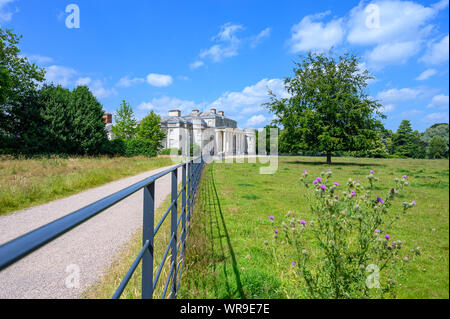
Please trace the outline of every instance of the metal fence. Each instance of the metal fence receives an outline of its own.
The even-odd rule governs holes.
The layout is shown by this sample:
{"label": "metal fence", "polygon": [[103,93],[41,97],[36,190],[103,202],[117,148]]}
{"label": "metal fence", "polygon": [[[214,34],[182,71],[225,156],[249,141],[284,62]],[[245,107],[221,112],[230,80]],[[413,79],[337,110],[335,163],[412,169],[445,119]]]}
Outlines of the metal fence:
{"label": "metal fence", "polygon": [[[164,287],[162,298],[165,298],[170,287],[169,298],[176,298],[181,280],[185,254],[186,240],[190,230],[190,221],[195,201],[195,197],[200,180],[204,165],[204,160],[200,157],[175,166],[160,173],[156,174],[65,216],[6,243],[0,247],[0,271],[53,240],[143,188],[144,193],[143,206],[143,246],[141,250],[113,296],[114,300],[120,297],[140,262],[142,261],[142,298],[147,299],[153,298],[153,292],[160,278],[161,272],[170,251],[170,267],[169,274]],[[155,228],[155,182],[166,174],[171,174],[171,204]],[[170,216],[170,239],[161,262],[157,269],[155,276],[153,276],[154,270],[154,238],[169,214]],[[178,191],[178,171],[181,167],[181,189]],[[181,212],[178,217],[178,200],[181,195]],[[181,222],[181,232],[177,232]]]}

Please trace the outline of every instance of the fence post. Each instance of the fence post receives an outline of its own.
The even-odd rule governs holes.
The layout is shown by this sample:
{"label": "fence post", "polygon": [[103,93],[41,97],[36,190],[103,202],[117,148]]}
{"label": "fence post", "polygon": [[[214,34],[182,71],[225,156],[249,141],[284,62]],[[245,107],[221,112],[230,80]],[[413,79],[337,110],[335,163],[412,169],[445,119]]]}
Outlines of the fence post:
{"label": "fence post", "polygon": [[171,268],[174,267],[172,277],[172,282],[171,297],[173,300],[176,296],[176,284],[177,262],[177,221],[177,198],[178,176],[178,169],[172,170],[171,190],[171,201],[173,204],[171,212],[171,237],[173,236],[174,238],[171,245]]}
{"label": "fence post", "polygon": [[154,228],[154,205],[155,183],[153,182],[150,184],[143,188],[144,193],[143,208],[143,245],[148,239],[149,245],[143,256],[142,263],[142,299],[153,299],[153,250]]}
{"label": "fence post", "polygon": [[[187,172],[186,168],[188,164],[186,162],[186,164],[182,166],[182,185],[183,189],[182,194],[182,224],[182,236],[181,240],[182,242],[181,251],[183,251],[183,255],[185,253],[185,249],[186,231],[187,231],[186,226],[187,206],[186,197],[187,199],[187,193],[186,172]],[[181,256],[180,254],[180,258],[184,258]]]}

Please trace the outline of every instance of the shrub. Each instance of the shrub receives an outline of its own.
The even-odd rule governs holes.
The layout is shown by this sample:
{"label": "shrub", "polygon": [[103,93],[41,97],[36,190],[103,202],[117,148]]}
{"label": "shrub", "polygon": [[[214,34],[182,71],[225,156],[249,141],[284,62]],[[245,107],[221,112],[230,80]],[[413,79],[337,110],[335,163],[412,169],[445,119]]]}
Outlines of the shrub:
{"label": "shrub", "polygon": [[159,155],[171,155],[172,153],[173,152],[179,155],[183,154],[181,153],[183,152],[179,149],[173,148],[169,148],[167,149],[163,149],[158,152]]}
{"label": "shrub", "polygon": [[125,149],[124,155],[127,156],[145,155],[146,156],[152,157],[157,155],[157,153],[153,145],[153,143],[147,140],[140,139],[138,138],[133,138],[135,139],[126,140],[124,141]]}
{"label": "shrub", "polygon": [[[289,251],[286,255],[295,270],[296,278],[300,278],[306,285],[306,298],[356,298],[383,297],[388,294],[395,295],[396,278],[400,275],[404,263],[409,261],[409,255],[405,256],[402,261],[401,252],[402,244],[401,240],[393,238],[385,232],[401,217],[398,213],[393,215],[390,209],[393,201],[400,191],[408,184],[406,175],[395,180],[396,184],[386,195],[373,194],[371,190],[364,188],[360,182],[349,179],[345,190],[339,191],[342,186],[337,183],[331,183],[332,171],[323,173],[312,182],[308,180],[308,173],[304,170],[301,180],[306,188],[313,219],[309,221],[303,220],[290,212],[286,216],[286,220],[279,224],[275,222],[273,216],[269,217],[274,226],[274,251],[277,259],[284,255],[277,250]],[[403,203],[403,213],[417,204],[413,201]],[[384,276],[381,281],[380,275]],[[418,248],[415,253],[419,253]]]}

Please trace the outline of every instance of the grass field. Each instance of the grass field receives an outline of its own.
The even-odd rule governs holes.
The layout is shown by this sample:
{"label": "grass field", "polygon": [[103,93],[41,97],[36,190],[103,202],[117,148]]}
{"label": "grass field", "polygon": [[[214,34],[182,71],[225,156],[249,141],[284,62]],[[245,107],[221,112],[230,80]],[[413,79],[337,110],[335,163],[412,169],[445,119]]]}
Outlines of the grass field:
{"label": "grass field", "polygon": [[[268,219],[269,214],[280,220],[290,210],[307,221],[311,218],[299,178],[304,169],[308,170],[312,178],[331,167],[334,173],[333,179],[343,185],[350,176],[367,184],[366,176],[372,168],[380,180],[374,189],[384,195],[395,178],[407,174],[411,185],[400,195],[392,209],[400,212],[402,200],[415,200],[418,205],[399,220],[389,232],[393,237],[402,239],[405,252],[420,246],[422,254],[413,258],[407,267],[398,290],[398,298],[449,298],[449,160],[360,159],[350,158],[334,158],[335,163],[330,166],[323,163],[324,158],[300,157],[280,157],[278,172],[272,175],[259,175],[259,167],[266,164],[210,164],[205,168],[192,222],[192,227],[187,246],[187,252],[179,298],[301,298],[302,287],[292,271],[290,262],[283,263],[283,255],[275,259],[271,248],[263,243],[272,238],[272,227]],[[105,298],[110,297],[133,261],[141,246],[140,234],[136,234],[104,276],[103,280],[85,295],[90,298]],[[127,289],[124,298],[140,298],[140,268]],[[161,249],[155,249],[155,256],[161,255]]]}
{"label": "grass field", "polygon": [[15,159],[5,156],[0,158],[0,215],[47,202],[63,197],[122,178],[165,166],[172,165],[170,158],[149,158],[141,156],[128,158],[124,157],[85,157],[63,158],[21,159]]}

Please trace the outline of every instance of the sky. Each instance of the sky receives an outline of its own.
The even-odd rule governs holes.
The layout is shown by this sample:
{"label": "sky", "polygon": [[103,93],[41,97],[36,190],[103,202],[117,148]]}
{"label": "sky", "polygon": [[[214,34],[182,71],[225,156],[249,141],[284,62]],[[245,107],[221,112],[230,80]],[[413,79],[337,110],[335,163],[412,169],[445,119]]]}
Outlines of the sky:
{"label": "sky", "polygon": [[196,109],[206,111],[213,107],[224,111],[225,115],[237,121],[240,128],[258,128],[270,123],[274,116],[260,105],[268,100],[268,88],[280,97],[286,96],[283,79],[293,75],[294,62],[309,51],[326,53],[332,48],[336,54],[351,53],[361,57],[360,68],[368,69],[375,78],[368,84],[367,93],[382,104],[382,110],[387,117],[383,122],[386,128],[395,131],[402,120],[410,120],[413,128],[422,131],[434,123],[449,122],[449,11],[448,0],[422,1],[362,1],[238,0],[182,1],[130,0],[126,1],[106,0],[0,0],[0,27],[12,29],[23,37],[20,43],[21,54],[46,70],[46,80],[70,88],[86,84],[108,112],[116,111],[123,99],[131,104],[137,118],[142,119],[151,109],[162,116],[172,109],[180,109],[184,114]]}

